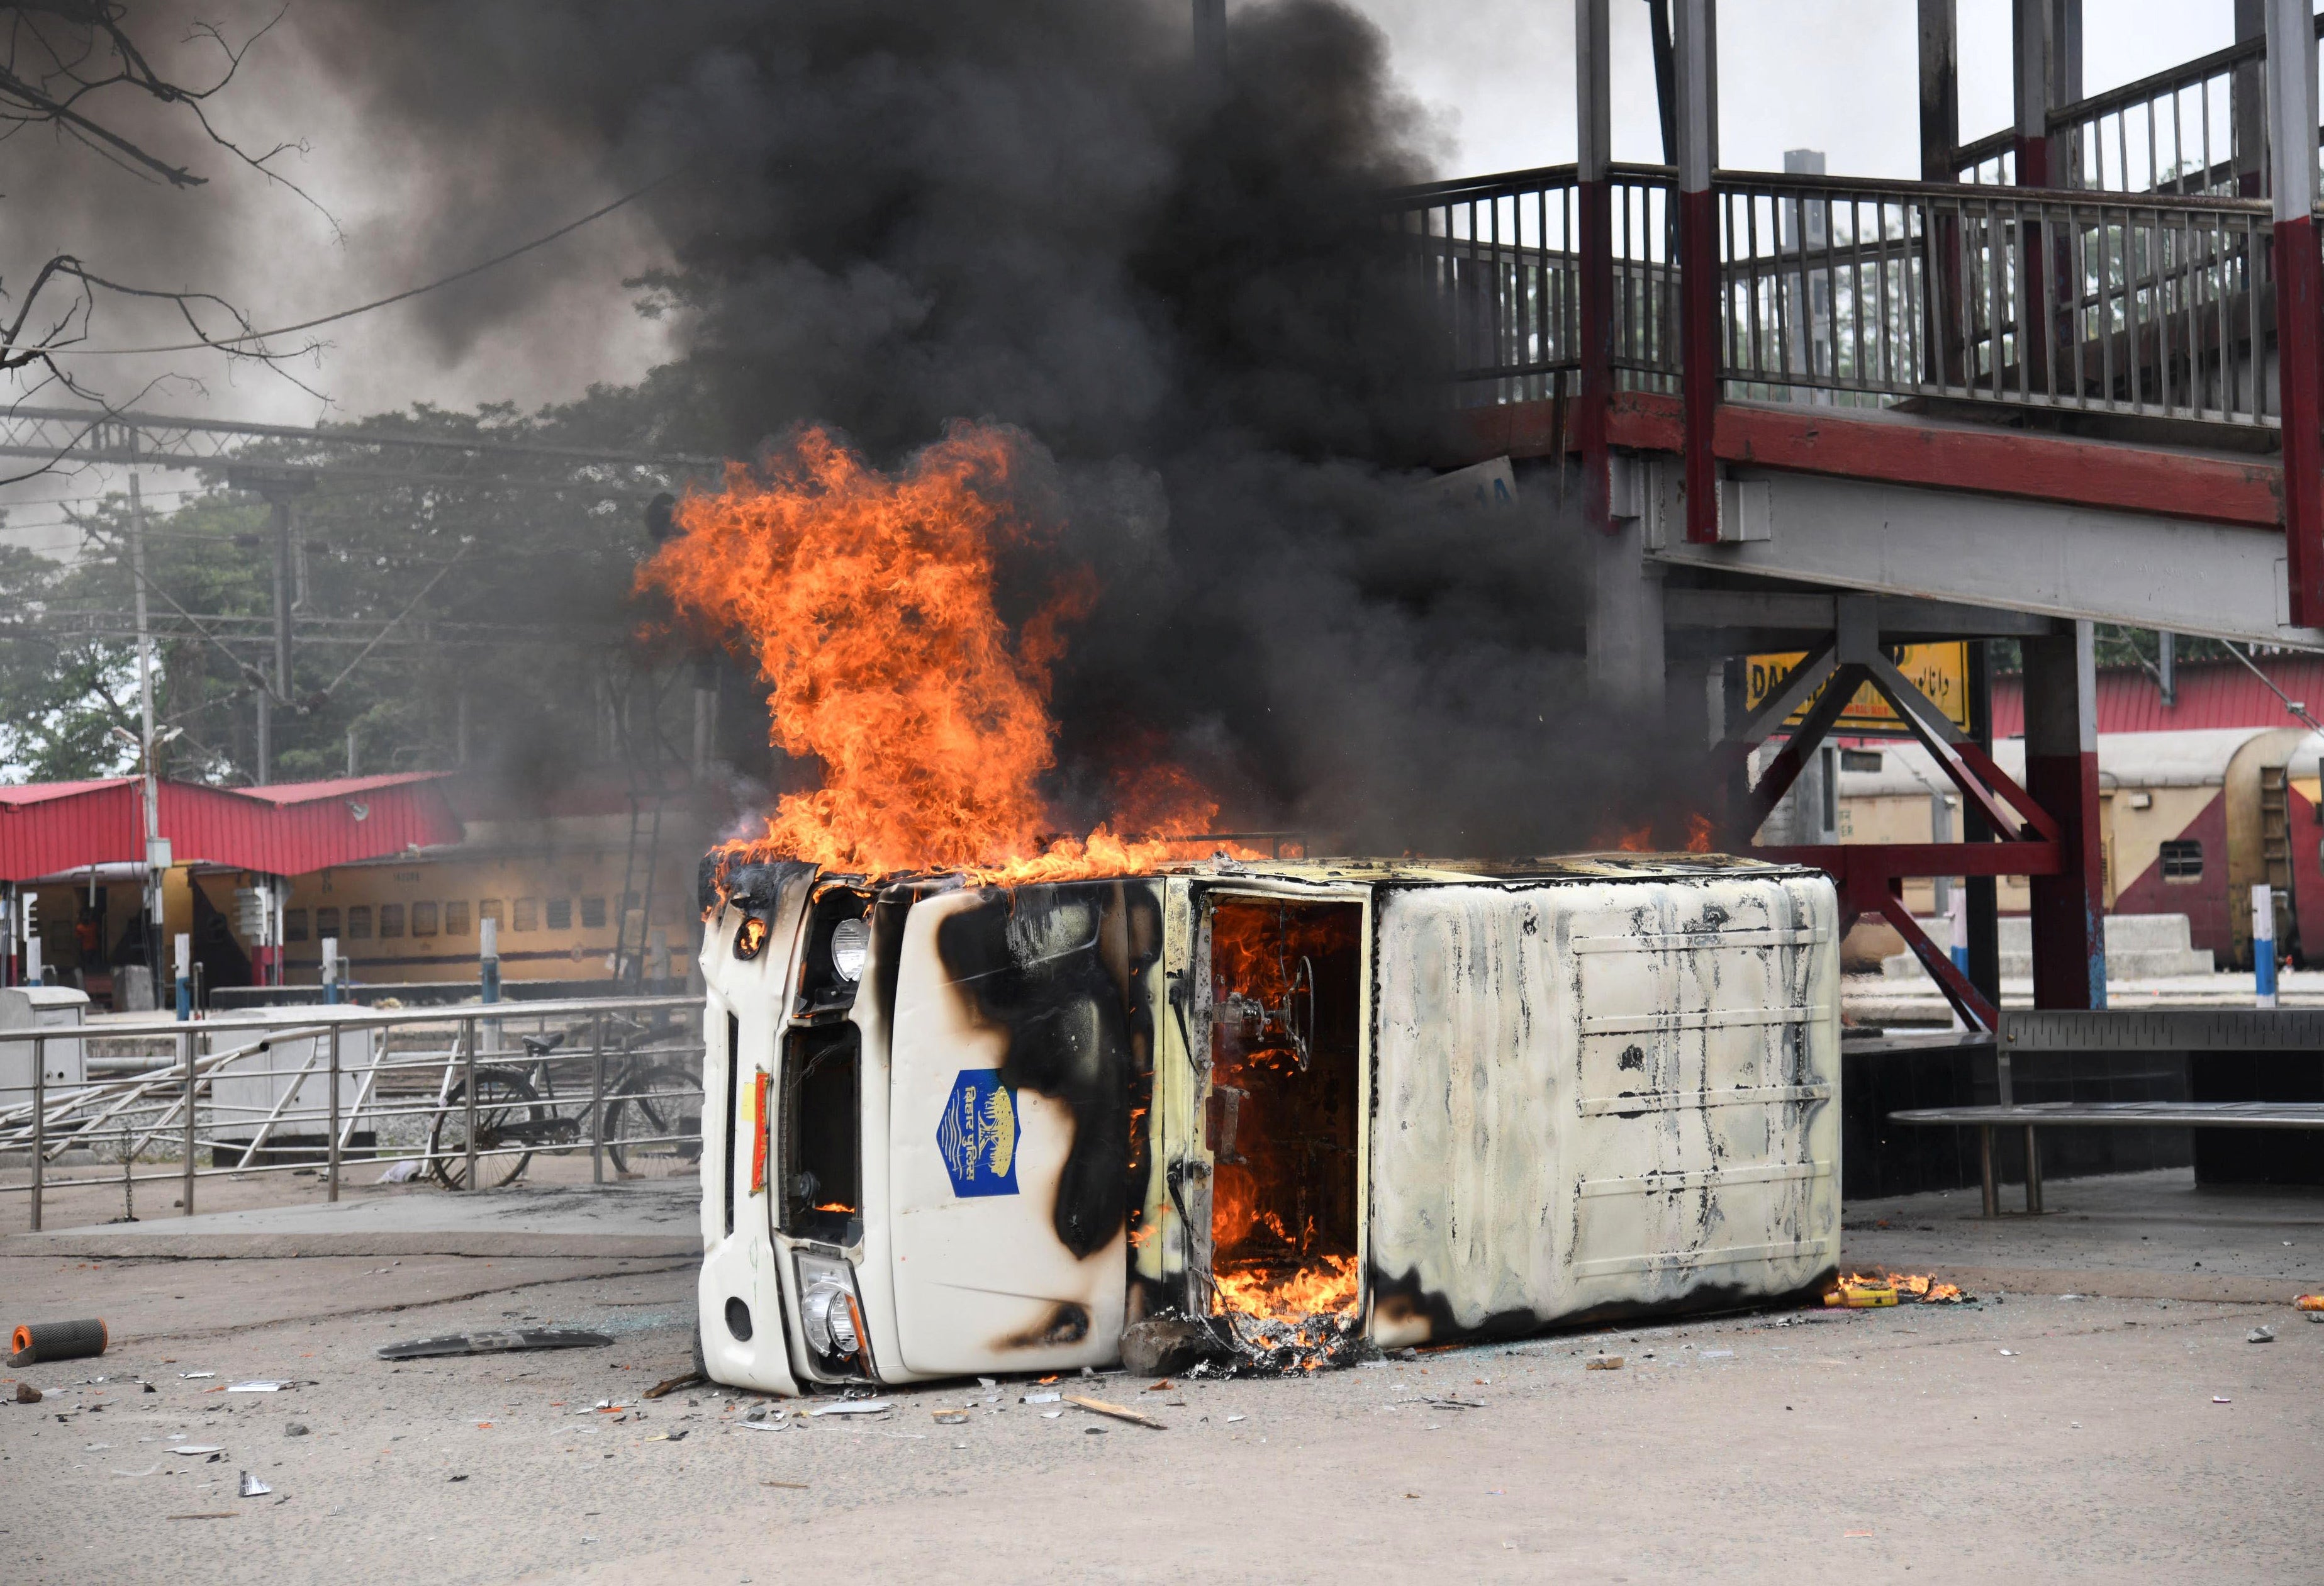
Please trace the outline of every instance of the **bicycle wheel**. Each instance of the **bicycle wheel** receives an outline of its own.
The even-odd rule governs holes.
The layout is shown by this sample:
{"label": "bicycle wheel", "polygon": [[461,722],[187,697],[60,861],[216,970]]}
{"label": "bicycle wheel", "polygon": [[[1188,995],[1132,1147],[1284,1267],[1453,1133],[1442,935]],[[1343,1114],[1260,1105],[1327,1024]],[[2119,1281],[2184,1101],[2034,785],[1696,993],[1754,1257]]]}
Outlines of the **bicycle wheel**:
{"label": "bicycle wheel", "polygon": [[[530,1150],[521,1144],[505,1143],[511,1125],[542,1122],[549,1115],[529,1079],[518,1069],[481,1066],[475,1071],[476,1087],[475,1139],[477,1178],[482,1188],[502,1187],[521,1176],[529,1165]],[[446,1188],[458,1190],[468,1188],[466,1082],[454,1084],[444,1108],[435,1115],[429,1135],[430,1173]]]}
{"label": "bicycle wheel", "polygon": [[676,1066],[655,1065],[632,1072],[622,1080],[605,1108],[605,1145],[608,1157],[619,1176],[654,1178],[678,1176],[694,1172],[700,1157],[700,1085],[690,1074]]}

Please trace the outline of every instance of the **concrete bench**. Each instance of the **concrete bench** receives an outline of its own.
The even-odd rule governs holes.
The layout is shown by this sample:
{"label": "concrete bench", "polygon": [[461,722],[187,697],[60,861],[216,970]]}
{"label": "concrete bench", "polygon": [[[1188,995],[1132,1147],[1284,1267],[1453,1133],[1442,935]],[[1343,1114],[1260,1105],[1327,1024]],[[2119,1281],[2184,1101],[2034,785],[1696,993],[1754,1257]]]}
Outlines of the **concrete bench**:
{"label": "concrete bench", "polygon": [[1968,1106],[1895,1111],[1887,1115],[1894,1122],[1978,1127],[1984,1212],[1988,1218],[1998,1214],[1993,1155],[1993,1131],[1999,1127],[2023,1127],[2025,1132],[2027,1213],[2043,1212],[2041,1171],[2034,1133],[2040,1127],[2175,1127],[2324,1130],[2324,1103],[2242,1102],[2070,1102]]}

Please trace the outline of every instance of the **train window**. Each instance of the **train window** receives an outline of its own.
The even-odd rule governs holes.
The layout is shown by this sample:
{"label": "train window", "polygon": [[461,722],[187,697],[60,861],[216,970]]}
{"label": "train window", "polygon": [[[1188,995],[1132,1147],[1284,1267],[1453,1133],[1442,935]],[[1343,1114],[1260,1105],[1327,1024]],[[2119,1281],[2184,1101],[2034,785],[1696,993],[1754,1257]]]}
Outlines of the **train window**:
{"label": "train window", "polygon": [[507,922],[503,900],[495,898],[481,899],[478,908],[479,920],[486,920],[503,925]]}
{"label": "train window", "polygon": [[283,917],[284,937],[287,942],[302,942],[309,939],[309,912],[303,908],[285,909]]}
{"label": "train window", "polygon": [[539,900],[531,898],[520,898],[514,900],[512,927],[514,931],[528,932],[540,928]]}
{"label": "train window", "polygon": [[414,937],[437,936],[438,929],[438,905],[433,901],[414,902],[410,907],[410,933]]}
{"label": "train window", "polygon": [[404,934],[405,912],[403,905],[392,903],[380,906],[378,915],[379,936],[383,939],[401,937]]}
{"label": "train window", "polygon": [[372,910],[370,906],[350,906],[346,911],[346,937],[351,940],[368,939],[372,936]]}
{"label": "train window", "polygon": [[605,926],[607,917],[606,899],[600,898],[585,898],[581,899],[581,920],[585,928],[601,928]]}
{"label": "train window", "polygon": [[318,908],[315,914],[316,933],[318,937],[337,936],[341,934],[341,910],[337,906]]}
{"label": "train window", "polygon": [[450,936],[466,936],[470,926],[469,905],[466,900],[452,900],[444,904],[443,928],[445,934]]}
{"label": "train window", "polygon": [[2172,883],[2188,883],[2199,881],[2203,875],[2204,857],[2201,841],[2191,839],[2174,839],[2162,842],[2160,851],[2160,866],[2163,881]]}
{"label": "train window", "polygon": [[546,912],[546,927],[552,930],[569,930],[572,927],[572,900],[568,898],[558,898],[547,900]]}

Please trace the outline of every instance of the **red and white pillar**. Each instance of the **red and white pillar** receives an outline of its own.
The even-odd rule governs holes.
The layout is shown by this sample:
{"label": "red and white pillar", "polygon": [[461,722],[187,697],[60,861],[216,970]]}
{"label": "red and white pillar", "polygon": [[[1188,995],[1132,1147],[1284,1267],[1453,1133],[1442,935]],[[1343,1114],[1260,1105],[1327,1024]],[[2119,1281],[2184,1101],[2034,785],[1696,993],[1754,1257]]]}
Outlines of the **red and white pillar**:
{"label": "red and white pillar", "polygon": [[2312,210],[2318,186],[2318,66],[2310,0],[2266,0],[2267,63],[2273,232],[2290,619],[2297,626],[2324,626],[2324,364],[2319,364],[2319,344],[2324,338],[2324,271]]}
{"label": "red and white pillar", "polygon": [[2103,888],[2104,868],[2098,757],[2092,622],[2078,620],[2068,633],[2021,641],[2024,711],[2025,788],[2060,826],[2062,873],[2030,879],[2034,1005],[2041,1008],[2101,1009],[2107,1006]]}
{"label": "red and white pillar", "polygon": [[1615,532],[1610,512],[1608,412],[1612,392],[1613,292],[1611,251],[1609,0],[1576,0],[1577,164],[1577,239],[1580,375],[1574,431],[1582,466],[1581,497],[1585,526],[1604,535]]}
{"label": "red and white pillar", "polygon": [[2052,0],[2013,0],[2013,83],[2015,120],[2015,160],[2016,186],[2041,188],[2051,187],[2051,148],[2048,136],[2047,114],[2051,105],[2052,26]]}
{"label": "red and white pillar", "polygon": [[1712,543],[1719,539],[1718,481],[1713,440],[1720,381],[1717,318],[1719,293],[1717,215],[1711,180],[1716,164],[1716,0],[1674,0],[1676,28],[1678,226],[1686,537],[1691,543]]}

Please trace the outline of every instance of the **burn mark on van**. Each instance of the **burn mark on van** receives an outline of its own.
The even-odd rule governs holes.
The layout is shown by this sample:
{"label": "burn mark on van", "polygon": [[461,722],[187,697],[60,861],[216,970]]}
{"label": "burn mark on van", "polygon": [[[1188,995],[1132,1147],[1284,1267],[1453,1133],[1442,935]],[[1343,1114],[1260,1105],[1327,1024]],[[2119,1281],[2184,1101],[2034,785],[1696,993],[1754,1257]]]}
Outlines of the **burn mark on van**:
{"label": "burn mark on van", "polygon": [[1068,1301],[1055,1303],[1038,1322],[1019,1332],[996,1341],[995,1347],[1007,1350],[1032,1350],[1069,1346],[1084,1342],[1091,1330],[1091,1314],[1085,1305]]}
{"label": "burn mark on van", "polygon": [[1125,1228],[1130,1203],[1130,1116],[1141,1074],[1151,1074],[1153,1029],[1143,986],[1161,941],[1158,903],[1150,887],[1112,881],[985,889],[973,906],[945,917],[936,930],[936,948],[948,976],[983,1023],[1005,1032],[1009,1048],[999,1071],[1002,1083],[1037,1093],[1063,1103],[1074,1119],[1074,1139],[1058,1178],[1052,1223],[1059,1240],[1078,1259],[1102,1248]]}

